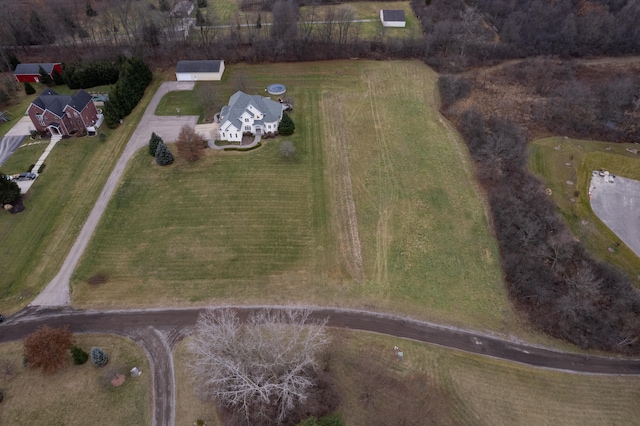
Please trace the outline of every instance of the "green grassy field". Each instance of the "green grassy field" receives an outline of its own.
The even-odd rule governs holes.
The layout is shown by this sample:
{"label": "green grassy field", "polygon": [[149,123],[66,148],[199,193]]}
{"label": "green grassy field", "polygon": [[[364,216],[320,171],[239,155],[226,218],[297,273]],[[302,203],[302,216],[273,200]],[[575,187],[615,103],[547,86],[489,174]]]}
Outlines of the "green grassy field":
{"label": "green grassy field", "polygon": [[[329,349],[329,373],[337,385],[341,399],[338,411],[347,425],[354,426],[377,424],[416,424],[410,421],[427,418],[435,425],[531,425],[554,424],[586,426],[593,425],[639,424],[640,416],[636,402],[640,394],[635,377],[625,377],[571,374],[529,367],[395,338],[345,330],[331,330],[334,342]],[[214,426],[221,424],[212,403],[200,400],[193,392],[192,376],[186,366],[189,355],[186,349],[186,343],[182,341],[174,351],[176,378],[176,424],[190,424],[199,418]],[[397,345],[404,352],[404,361],[397,361],[392,348]]]}
{"label": "green grassy field", "polygon": [[[243,303],[312,303],[389,310],[431,319],[509,332],[514,322],[501,279],[496,247],[489,231],[483,203],[473,182],[466,151],[460,140],[437,113],[436,74],[419,62],[339,61],[335,62],[228,67],[228,75],[244,74],[247,85],[261,93],[269,82],[285,83],[295,102],[293,117],[297,130],[292,139],[298,151],[296,161],[284,161],[279,154],[279,140],[267,140],[261,149],[247,153],[207,152],[207,157],[188,165],[179,159],[173,166],[160,169],[144,151],[133,159],[73,279],[72,299],[78,306],[120,306],[234,302]],[[108,276],[110,281],[97,287],[86,284],[96,273]],[[352,178],[350,189],[343,184],[348,177]],[[350,163],[344,164],[346,148]],[[362,240],[361,249],[352,238]]]}
{"label": "green grassy field", "polygon": [[198,115],[202,120],[203,108],[199,103],[195,94],[195,90],[191,91],[175,91],[167,93],[162,99],[155,112],[156,115],[166,116],[185,115]]}
{"label": "green grassy field", "polygon": [[[92,424],[137,425],[151,424],[152,400],[151,380],[148,363],[140,347],[130,340],[118,337],[97,335],[75,335],[76,344],[88,352],[92,346],[101,347],[110,357],[109,363],[101,369],[96,368],[90,361],[80,366],[73,365],[70,353],[67,367],[50,376],[43,376],[39,370],[27,370],[22,365],[22,342],[17,342],[0,345],[0,358],[3,370],[0,380],[0,388],[4,393],[4,400],[1,405],[0,414],[0,425],[87,425]],[[126,374],[126,381],[121,387],[114,387],[109,383],[115,371]],[[131,378],[128,374],[129,370],[135,366],[147,373],[138,378]],[[5,374],[5,366],[11,366],[15,376],[8,378]]]}
{"label": "green grassy field", "polygon": [[[587,247],[596,256],[606,262],[620,267],[632,277],[636,276],[640,268],[640,258],[627,247],[593,212],[590,205],[588,192],[592,171],[603,169],[617,175],[632,179],[640,180],[640,158],[625,149],[638,149],[636,144],[613,144],[594,141],[574,140],[557,137],[535,141],[530,144],[529,168],[542,178],[553,192],[553,199],[572,231]],[[636,279],[635,284],[640,287],[640,279]],[[568,180],[574,185],[567,185]],[[586,226],[581,222],[587,220]],[[608,251],[611,247],[613,252]]]}
{"label": "green grassy field", "polygon": [[[62,139],[45,161],[46,167],[24,198],[25,211],[16,215],[0,214],[0,269],[2,276],[0,283],[0,310],[6,315],[23,307],[55,276],[95,202],[101,189],[148,103],[160,83],[156,80],[139,105],[118,129],[112,131],[103,126],[100,131],[107,136],[106,142],[100,142],[99,137]],[[6,161],[1,170],[9,172],[22,171],[37,160],[45,145],[34,145],[21,148]]]}

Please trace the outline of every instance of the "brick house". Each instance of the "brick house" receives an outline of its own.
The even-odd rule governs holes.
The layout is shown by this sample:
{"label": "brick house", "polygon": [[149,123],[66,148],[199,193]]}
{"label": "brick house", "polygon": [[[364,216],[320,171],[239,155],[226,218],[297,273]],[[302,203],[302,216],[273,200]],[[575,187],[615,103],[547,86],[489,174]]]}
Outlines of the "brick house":
{"label": "brick house", "polygon": [[103,116],[99,114],[92,100],[91,95],[84,90],[80,90],[73,95],[60,95],[51,89],[46,89],[29,106],[27,113],[38,132],[64,136],[89,132],[95,132],[95,128],[100,126]]}
{"label": "brick house", "polygon": [[18,82],[25,82],[36,83],[40,82],[41,77],[40,72],[40,68],[41,66],[52,79],[54,70],[62,76],[62,68],[60,63],[26,63],[24,64],[18,64],[13,74]]}

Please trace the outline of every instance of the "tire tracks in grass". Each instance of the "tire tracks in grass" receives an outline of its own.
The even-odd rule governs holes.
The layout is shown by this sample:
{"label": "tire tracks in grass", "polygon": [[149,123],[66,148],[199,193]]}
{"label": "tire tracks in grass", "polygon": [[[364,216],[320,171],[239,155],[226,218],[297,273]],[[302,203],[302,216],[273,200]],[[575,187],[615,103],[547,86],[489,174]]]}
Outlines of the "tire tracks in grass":
{"label": "tire tracks in grass", "polygon": [[[323,97],[323,112],[325,116],[324,121],[329,128],[327,134],[335,139],[335,143],[328,143],[331,151],[330,160],[332,164],[332,171],[331,176],[335,190],[334,196],[336,204],[338,236],[340,251],[345,261],[349,274],[359,283],[364,283],[364,273],[362,251],[351,178],[348,149],[346,138],[346,127],[344,119],[343,100],[341,96],[332,98]],[[331,118],[325,117],[331,111]]]}
{"label": "tire tracks in grass", "polygon": [[366,77],[371,113],[376,131],[375,144],[378,149],[381,162],[378,171],[378,220],[376,230],[376,250],[374,272],[374,280],[385,288],[389,283],[389,267],[388,263],[389,251],[392,238],[389,224],[395,204],[398,199],[398,182],[391,156],[391,152],[384,127],[379,105],[379,99],[382,95],[376,92],[377,86],[371,75]]}

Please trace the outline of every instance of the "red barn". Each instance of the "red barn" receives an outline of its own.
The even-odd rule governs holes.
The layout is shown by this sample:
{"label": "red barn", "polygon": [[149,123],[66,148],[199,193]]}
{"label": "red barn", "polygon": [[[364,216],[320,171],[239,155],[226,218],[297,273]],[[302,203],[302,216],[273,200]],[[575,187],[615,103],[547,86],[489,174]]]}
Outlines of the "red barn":
{"label": "red barn", "polygon": [[54,70],[62,76],[62,68],[60,63],[28,63],[26,64],[18,64],[14,72],[13,73],[18,82],[32,82],[39,83],[41,78],[40,71],[40,67],[42,67],[52,79]]}
{"label": "red barn", "polygon": [[32,102],[27,111],[34,125],[38,132],[48,132],[53,135],[60,135],[64,136],[78,133],[83,134],[87,132],[94,132],[96,127],[100,125],[102,121],[102,116],[98,114],[97,110],[93,102],[90,94],[81,89],[72,96],[64,95],[60,95],[51,89],[46,89]]}

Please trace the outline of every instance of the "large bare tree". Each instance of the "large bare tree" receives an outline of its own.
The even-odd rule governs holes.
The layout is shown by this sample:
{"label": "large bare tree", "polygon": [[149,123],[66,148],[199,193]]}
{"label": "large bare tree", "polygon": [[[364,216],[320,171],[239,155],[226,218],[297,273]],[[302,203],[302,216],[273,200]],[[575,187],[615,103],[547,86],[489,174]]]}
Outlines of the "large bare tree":
{"label": "large bare tree", "polygon": [[195,379],[197,391],[206,397],[215,398],[220,406],[241,416],[246,424],[280,424],[288,420],[287,416],[307,402],[315,383],[319,353],[324,350],[329,341],[325,331],[325,321],[314,321],[309,318],[310,311],[290,309],[279,311],[264,310],[252,315],[243,323],[233,310],[225,309],[211,310],[201,314],[196,325],[195,333],[188,346],[193,356],[191,367]]}
{"label": "large bare tree", "polygon": [[189,162],[196,161],[203,156],[205,148],[205,142],[202,136],[195,131],[195,129],[187,125],[182,127],[176,142],[179,154]]}

